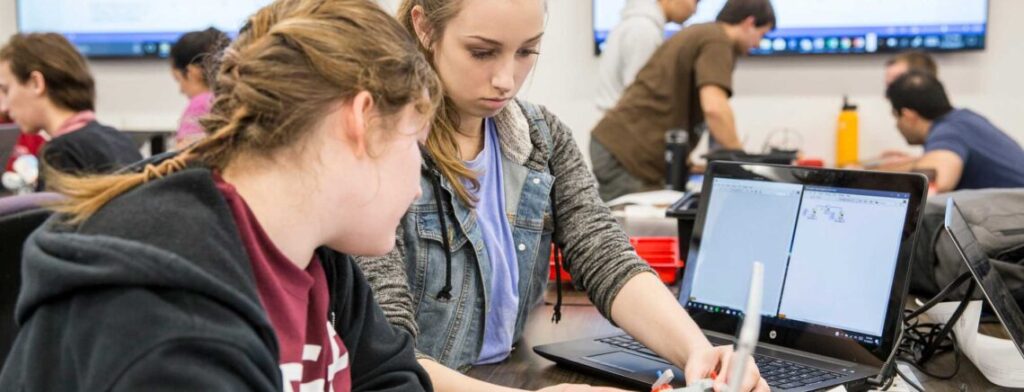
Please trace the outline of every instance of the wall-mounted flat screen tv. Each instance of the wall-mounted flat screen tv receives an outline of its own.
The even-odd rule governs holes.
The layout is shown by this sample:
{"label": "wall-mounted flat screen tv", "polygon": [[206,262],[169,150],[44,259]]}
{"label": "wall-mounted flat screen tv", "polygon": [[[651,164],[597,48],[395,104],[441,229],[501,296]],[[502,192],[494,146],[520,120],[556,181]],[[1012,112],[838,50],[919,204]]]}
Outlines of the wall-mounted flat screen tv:
{"label": "wall-mounted flat screen tv", "polygon": [[[988,17],[989,0],[772,0],[778,24],[750,54],[757,55],[861,54],[898,52],[911,49],[938,52],[947,51],[980,50],[985,48]],[[619,23],[624,6],[632,0],[593,0],[593,15],[595,47],[597,54],[601,53],[604,43],[613,28]],[[683,26],[671,24],[666,28],[666,35],[670,36],[688,24],[713,22],[727,0],[699,0],[696,13]]]}

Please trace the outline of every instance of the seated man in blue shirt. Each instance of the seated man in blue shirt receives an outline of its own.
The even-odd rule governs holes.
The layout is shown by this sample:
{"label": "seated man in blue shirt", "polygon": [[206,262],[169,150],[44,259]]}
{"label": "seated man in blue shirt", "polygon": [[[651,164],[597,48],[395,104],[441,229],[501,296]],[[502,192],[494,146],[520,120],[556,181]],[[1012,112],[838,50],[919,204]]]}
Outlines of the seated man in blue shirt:
{"label": "seated man in blue shirt", "polygon": [[953,109],[942,84],[933,74],[911,70],[888,85],[886,95],[892,105],[898,128],[910,145],[924,145],[924,155],[897,167],[886,168],[907,171],[934,171],[933,182],[938,193],[964,189],[1024,187],[1024,151],[1019,144],[982,116],[967,109]]}

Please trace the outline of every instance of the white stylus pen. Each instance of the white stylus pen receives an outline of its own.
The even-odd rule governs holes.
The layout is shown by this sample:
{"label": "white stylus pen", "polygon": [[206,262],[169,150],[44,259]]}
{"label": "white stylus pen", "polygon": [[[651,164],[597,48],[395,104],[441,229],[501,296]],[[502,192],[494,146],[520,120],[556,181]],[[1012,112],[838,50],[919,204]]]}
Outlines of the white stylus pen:
{"label": "white stylus pen", "polygon": [[[738,392],[743,384],[747,360],[753,353],[759,338],[763,292],[764,265],[760,262],[755,260],[753,266],[747,304],[742,325],[734,350],[730,366],[729,383],[725,392]],[[714,380],[708,379],[700,380],[687,380],[688,384],[685,388],[674,389],[673,392],[711,392]]]}
{"label": "white stylus pen", "polygon": [[743,384],[746,367],[748,363],[748,359],[753,353],[759,338],[763,292],[764,266],[760,261],[754,261],[753,266],[746,310],[730,366],[729,384],[726,390],[728,392],[738,392]]}

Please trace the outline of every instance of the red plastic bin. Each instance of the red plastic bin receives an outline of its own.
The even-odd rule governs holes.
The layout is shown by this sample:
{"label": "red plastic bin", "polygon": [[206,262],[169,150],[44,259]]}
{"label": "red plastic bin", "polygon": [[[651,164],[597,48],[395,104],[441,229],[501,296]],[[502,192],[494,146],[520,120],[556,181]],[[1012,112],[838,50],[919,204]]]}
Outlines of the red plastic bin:
{"label": "red plastic bin", "polygon": [[[679,258],[678,238],[674,237],[631,237],[630,242],[640,257],[649,263],[658,274],[661,280],[667,284],[675,284],[679,277],[679,270],[684,267],[684,261]],[[552,248],[550,264],[549,280],[555,281],[554,252]],[[572,279],[567,270],[563,268],[561,272],[563,281],[567,282]]]}

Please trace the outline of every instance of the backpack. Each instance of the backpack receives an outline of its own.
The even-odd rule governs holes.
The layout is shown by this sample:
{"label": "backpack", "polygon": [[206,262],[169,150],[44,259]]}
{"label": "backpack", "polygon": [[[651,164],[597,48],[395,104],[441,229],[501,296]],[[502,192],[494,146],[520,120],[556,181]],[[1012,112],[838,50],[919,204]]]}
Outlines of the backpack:
{"label": "backpack", "polygon": [[[1024,308],[1024,188],[1011,189],[962,190],[932,197],[926,203],[911,263],[910,288],[914,294],[933,296],[968,269],[959,252],[944,229],[945,207],[948,197],[955,200],[982,249],[989,257],[990,263],[1003,279],[1017,303]],[[967,289],[963,286],[954,292],[952,300],[963,298]],[[976,292],[975,297],[980,298],[982,293]]]}

